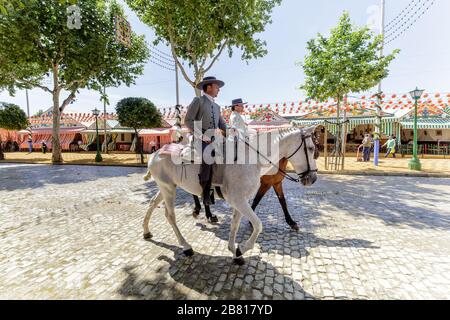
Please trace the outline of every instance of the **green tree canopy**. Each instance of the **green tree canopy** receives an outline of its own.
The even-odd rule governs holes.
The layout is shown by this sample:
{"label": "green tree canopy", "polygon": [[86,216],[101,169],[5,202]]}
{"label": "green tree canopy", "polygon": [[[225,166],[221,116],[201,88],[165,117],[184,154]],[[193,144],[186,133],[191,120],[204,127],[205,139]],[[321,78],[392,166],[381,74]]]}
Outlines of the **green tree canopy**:
{"label": "green tree canopy", "polygon": [[[233,53],[233,48],[238,48],[242,53],[242,59],[247,60],[264,56],[267,52],[265,48],[265,42],[254,37],[255,35],[264,31],[266,24],[271,22],[270,17],[273,8],[281,3],[281,0],[251,0],[247,1],[237,0],[191,0],[187,1],[169,0],[126,0],[127,4],[134,10],[143,22],[154,28],[156,36],[155,45],[161,42],[170,45],[172,55],[187,82],[194,88],[211,68],[223,51],[227,48],[230,58]],[[193,68],[193,77],[188,76],[188,70],[181,64],[180,59],[187,61],[190,68]]]}
{"label": "green tree canopy", "polygon": [[[17,131],[25,129],[29,126],[29,122],[27,116],[23,110],[18,106],[14,104],[0,103],[0,128]],[[3,148],[1,138],[0,140],[0,160],[3,160],[4,158]]]}
{"label": "green tree canopy", "polygon": [[117,103],[116,110],[118,117],[119,123],[123,126],[132,128],[137,130],[147,128],[156,128],[161,127],[162,118],[161,114],[153,103],[147,99],[143,98],[129,97],[121,100]]}
{"label": "green tree canopy", "polygon": [[[8,89],[11,95],[18,89],[38,87],[51,94],[53,103],[53,124],[52,159],[54,163],[62,162],[61,149],[59,139],[60,115],[67,105],[74,101],[79,89],[84,88],[102,91],[103,86],[132,85],[136,78],[143,73],[144,63],[150,54],[143,37],[131,33],[131,46],[125,46],[116,41],[114,20],[115,16],[123,16],[123,10],[115,1],[97,0],[78,0],[75,7],[71,7],[72,1],[63,1],[21,0],[23,7],[10,10],[7,15],[0,15],[0,85],[0,89]],[[48,87],[44,81],[47,77],[53,83]],[[65,94],[61,103],[60,94]]]}
{"label": "green tree canopy", "polygon": [[29,122],[27,116],[23,110],[18,106],[14,104],[10,104],[4,103],[3,106],[0,106],[0,128],[11,130],[15,130],[17,131],[25,129],[29,126]]}
{"label": "green tree canopy", "polygon": [[161,127],[162,120],[162,116],[154,104],[146,98],[129,97],[121,100],[117,103],[116,110],[119,123],[123,126],[133,128],[135,131],[137,142],[137,149],[141,154],[141,163],[144,163],[143,156],[143,151],[140,145],[137,129],[152,128],[156,128]]}
{"label": "green tree canopy", "polygon": [[344,96],[351,92],[355,93],[371,89],[375,86],[384,78],[388,76],[388,66],[400,50],[396,50],[391,54],[384,56],[379,55],[383,40],[381,36],[375,36],[367,27],[359,28],[352,25],[349,15],[346,11],[340,19],[338,26],[332,29],[328,38],[318,33],[317,38],[309,41],[307,45],[308,53],[303,63],[305,81],[301,88],[305,90],[308,98],[315,99],[321,101],[331,98],[337,98],[340,102]]}
{"label": "green tree canopy", "polygon": [[24,4],[19,0],[0,0],[0,15],[6,15],[10,12],[9,11],[13,10],[17,8],[23,8],[24,6]]}

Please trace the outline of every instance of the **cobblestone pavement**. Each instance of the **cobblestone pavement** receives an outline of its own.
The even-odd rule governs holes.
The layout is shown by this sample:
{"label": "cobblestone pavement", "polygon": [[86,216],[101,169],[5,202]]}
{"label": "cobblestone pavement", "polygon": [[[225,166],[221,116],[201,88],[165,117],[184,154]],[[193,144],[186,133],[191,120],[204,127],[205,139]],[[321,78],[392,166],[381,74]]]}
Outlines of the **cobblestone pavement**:
{"label": "cobblestone pavement", "polygon": [[[179,227],[197,253],[191,258],[184,257],[173,233],[164,216],[163,208],[157,209],[151,220],[152,242],[144,241],[142,237],[142,221],[150,198],[156,191],[155,183],[145,183],[142,179],[145,168],[26,165],[2,165],[0,171],[0,299],[7,299],[244,299],[450,299],[450,180],[396,177],[320,176],[315,186],[306,189],[287,181],[284,186],[292,216],[299,223],[300,232],[289,231],[274,193],[270,191],[256,210],[263,222],[263,230],[254,249],[246,255],[246,266],[235,266],[227,249],[231,209],[220,200],[213,209],[220,219],[220,225],[210,225],[202,216],[196,220],[191,216],[192,204],[190,196],[180,190],[177,199],[177,216]],[[250,226],[243,220],[238,236],[238,242],[250,235]]]}

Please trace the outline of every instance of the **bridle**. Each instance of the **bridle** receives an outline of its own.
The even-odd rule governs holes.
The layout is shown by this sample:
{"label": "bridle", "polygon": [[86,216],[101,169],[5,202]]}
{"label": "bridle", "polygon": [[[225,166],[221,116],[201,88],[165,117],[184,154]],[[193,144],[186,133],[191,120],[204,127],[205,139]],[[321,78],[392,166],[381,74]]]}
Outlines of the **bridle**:
{"label": "bridle", "polygon": [[296,172],[296,173],[298,177],[297,179],[292,177],[287,173],[279,168],[283,176],[289,180],[296,182],[300,182],[305,176],[310,174],[311,173],[317,173],[318,171],[317,169],[313,170],[311,170],[311,168],[308,154],[307,149],[306,142],[305,144],[306,139],[311,138],[312,138],[312,134],[305,136],[302,130],[301,134],[301,138],[302,140],[300,145],[290,156],[286,158],[288,160],[294,156],[302,147],[304,144],[305,159],[306,157],[307,165],[307,170],[301,173],[300,174]]}
{"label": "bridle", "polygon": [[[256,150],[257,154],[261,156],[272,165],[277,168],[284,178],[285,178],[291,181],[298,183],[307,175],[314,172],[318,172],[318,170],[311,170],[311,168],[305,141],[309,138],[312,138],[312,134],[306,136],[303,134],[303,130],[301,130],[301,143],[300,145],[290,156],[285,159],[289,160],[291,158],[304,146],[305,155],[307,163],[307,170],[301,173],[300,174],[296,172],[296,174],[298,178],[295,178],[288,174],[285,170],[281,169],[278,165],[273,163],[270,159],[266,159],[268,158],[261,154],[260,154],[258,150]],[[249,147],[253,149],[255,149],[253,147],[249,145],[247,141],[245,141],[245,144]]]}

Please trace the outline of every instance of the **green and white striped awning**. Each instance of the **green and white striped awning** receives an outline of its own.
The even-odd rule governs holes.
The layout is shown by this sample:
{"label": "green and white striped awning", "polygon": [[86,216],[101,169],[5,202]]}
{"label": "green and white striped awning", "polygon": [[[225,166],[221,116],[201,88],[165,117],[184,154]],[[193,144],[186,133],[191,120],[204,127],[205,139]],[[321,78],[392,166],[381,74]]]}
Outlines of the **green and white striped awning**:
{"label": "green and white striped awning", "polygon": [[334,135],[337,133],[337,125],[332,123],[327,122],[325,119],[299,119],[293,121],[294,125],[298,126],[299,127],[306,127],[316,125],[321,125],[323,126],[330,132]]}
{"label": "green and white striped awning", "polygon": [[[332,123],[327,122],[325,119],[299,119],[292,121],[298,126],[304,127],[312,125],[321,125],[326,126],[327,130],[333,134],[337,134],[337,125]],[[355,128],[360,125],[374,125],[376,118],[374,117],[367,117],[363,118],[348,118],[348,132],[352,131]],[[394,123],[398,122],[398,118],[390,117],[388,118],[382,118],[381,125],[381,130],[383,134],[389,135],[394,134]],[[330,119],[330,122],[334,122],[334,119]]]}
{"label": "green and white striped awning", "polygon": [[[443,119],[418,119],[417,125],[418,129],[450,129],[450,119],[446,119],[442,118]],[[407,120],[403,120],[400,122],[403,128],[406,129],[413,129],[414,127],[414,121],[413,119],[409,119]]]}

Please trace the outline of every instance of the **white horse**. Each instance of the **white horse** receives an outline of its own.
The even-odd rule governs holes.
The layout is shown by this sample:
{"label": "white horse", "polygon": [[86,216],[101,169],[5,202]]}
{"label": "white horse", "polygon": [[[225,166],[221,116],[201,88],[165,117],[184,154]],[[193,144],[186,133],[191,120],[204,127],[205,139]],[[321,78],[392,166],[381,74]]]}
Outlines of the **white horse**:
{"label": "white horse", "polygon": [[[233,209],[228,248],[232,252],[235,263],[240,265],[244,264],[243,254],[252,249],[258,236],[262,230],[262,223],[249,204],[249,200],[253,197],[259,187],[260,180],[261,164],[229,164],[224,168],[222,191],[225,200]],[[182,235],[176,223],[174,207],[177,186],[194,195],[202,196],[202,189],[200,185],[198,176],[200,168],[199,164],[175,165],[169,155],[161,155],[157,152],[149,159],[147,175],[143,179],[148,180],[152,177],[160,189],[152,199],[143,223],[145,239],[150,239],[152,235],[148,225],[153,211],[163,200],[165,204],[165,216],[172,227],[180,245],[183,247],[183,251],[186,256],[192,256],[194,253],[191,246]],[[292,131],[278,139],[279,158],[271,158],[272,162],[278,164],[280,158],[287,158],[293,166],[298,177],[297,181],[306,186],[312,185],[317,180],[317,166],[314,158],[315,146],[311,138],[316,126],[305,129]],[[243,215],[251,222],[253,229],[251,236],[243,246],[236,246],[235,241],[240,222]]]}

